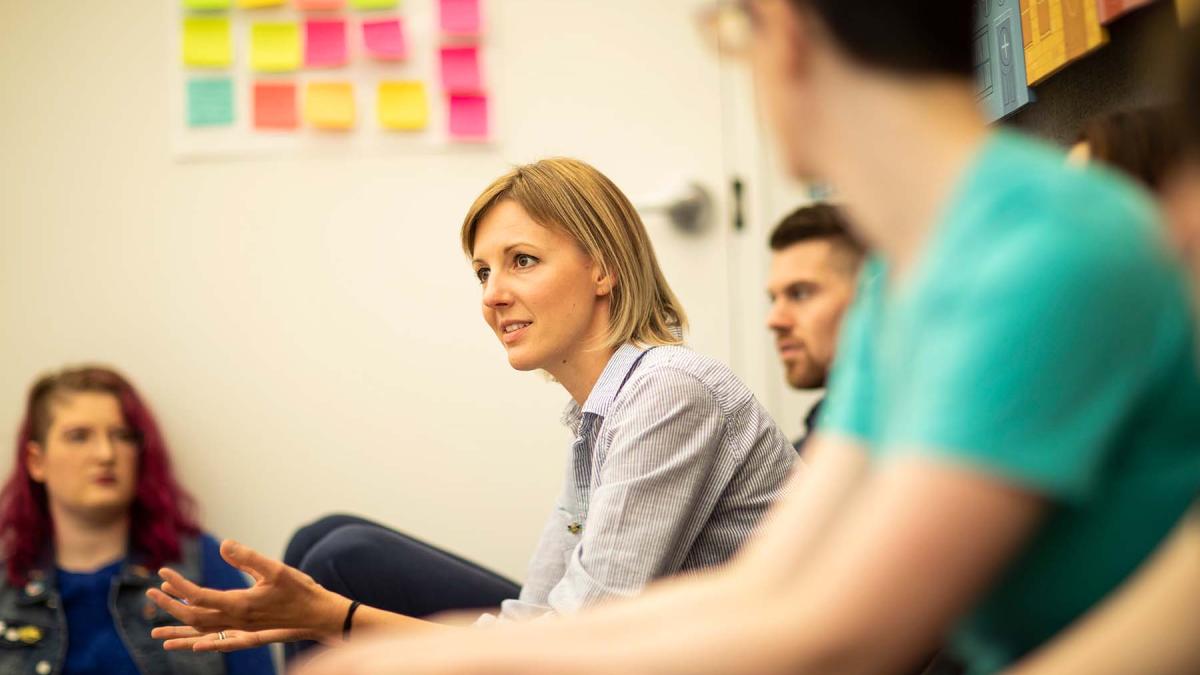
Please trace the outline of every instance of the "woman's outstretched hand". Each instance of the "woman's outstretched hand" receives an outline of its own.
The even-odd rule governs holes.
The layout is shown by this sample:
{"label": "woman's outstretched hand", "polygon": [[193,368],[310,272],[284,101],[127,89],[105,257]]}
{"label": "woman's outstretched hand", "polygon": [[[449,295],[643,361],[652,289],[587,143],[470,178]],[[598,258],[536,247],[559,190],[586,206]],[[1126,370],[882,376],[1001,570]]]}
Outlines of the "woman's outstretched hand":
{"label": "woman's outstretched hand", "polygon": [[281,629],[252,632],[229,630],[223,633],[203,633],[188,626],[163,626],[152,629],[151,634],[152,638],[164,640],[163,646],[166,651],[230,652],[260,647],[275,643],[299,641],[307,637],[301,630]]}
{"label": "woman's outstretched hand", "polygon": [[[147,596],[164,610],[189,627],[190,632],[177,627],[160,627],[151,632],[153,637],[167,640],[166,649],[193,649],[197,651],[232,651],[278,641],[311,640],[329,643],[339,640],[343,620],[351,601],[325,589],[306,574],[233,541],[227,540],[221,544],[220,554],[230,564],[250,576],[254,583],[249,589],[222,591],[204,588],[193,583],[168,567],[159,571],[164,581],[160,589],[148,589]],[[217,640],[220,631],[226,631],[226,640]]]}

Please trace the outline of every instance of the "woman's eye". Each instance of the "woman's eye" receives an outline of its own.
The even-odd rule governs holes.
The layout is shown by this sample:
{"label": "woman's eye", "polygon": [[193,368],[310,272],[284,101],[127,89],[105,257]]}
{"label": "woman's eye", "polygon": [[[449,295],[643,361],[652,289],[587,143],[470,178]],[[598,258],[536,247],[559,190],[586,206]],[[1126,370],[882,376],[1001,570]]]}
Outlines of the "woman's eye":
{"label": "woman's eye", "polygon": [[135,436],[133,432],[127,429],[119,429],[112,432],[112,437],[114,441],[124,443],[131,444],[135,442]]}
{"label": "woman's eye", "polygon": [[476,275],[477,279],[481,284],[486,282],[490,274],[490,270],[486,268],[481,268],[476,271]]}
{"label": "woman's eye", "polygon": [[65,438],[68,442],[75,443],[79,443],[84,442],[88,439],[89,433],[87,429],[74,429],[69,431],[65,434]]}
{"label": "woman's eye", "polygon": [[527,254],[518,254],[514,260],[516,267],[520,268],[529,267],[533,265],[537,262],[536,258]]}

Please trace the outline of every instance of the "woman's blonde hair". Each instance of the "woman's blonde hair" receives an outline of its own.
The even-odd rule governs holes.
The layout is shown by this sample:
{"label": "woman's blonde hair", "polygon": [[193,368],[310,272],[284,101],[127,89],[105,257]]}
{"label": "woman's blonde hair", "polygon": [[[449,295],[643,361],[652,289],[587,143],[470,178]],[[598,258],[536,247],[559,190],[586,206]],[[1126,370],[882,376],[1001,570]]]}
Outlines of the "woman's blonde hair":
{"label": "woman's blonde hair", "polygon": [[681,331],[686,328],[686,316],[679,301],[668,285],[658,263],[642,220],[625,195],[602,173],[582,161],[566,158],[550,158],[515,168],[489,185],[470,207],[461,230],[463,252],[472,257],[478,226],[493,207],[504,200],[511,200],[521,206],[533,220],[543,226],[560,228],[572,237],[593,260],[615,279],[611,297],[610,329],[604,339],[604,347],[613,348],[628,342],[643,345],[668,345],[682,343]]}

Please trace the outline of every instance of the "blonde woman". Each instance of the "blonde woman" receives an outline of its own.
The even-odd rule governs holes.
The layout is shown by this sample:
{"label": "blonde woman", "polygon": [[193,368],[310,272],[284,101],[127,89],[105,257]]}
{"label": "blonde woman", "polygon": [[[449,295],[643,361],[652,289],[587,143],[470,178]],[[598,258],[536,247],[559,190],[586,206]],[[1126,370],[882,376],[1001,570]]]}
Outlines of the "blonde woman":
{"label": "blonde woman", "polygon": [[499,617],[518,620],[574,611],[609,597],[634,595],[651,580],[720,563],[731,556],[778,495],[796,456],[790,445],[746,387],[726,367],[683,346],[684,312],[661,272],[643,224],[629,201],[611,181],[586,163],[568,159],[550,159],[514,169],[490,185],[470,208],[461,230],[462,247],[481,286],[483,320],[503,344],[513,369],[547,371],[571,397],[563,420],[574,433],[568,476],[532,559],[524,587],[519,589],[478,567],[378,525],[354,521],[325,535],[307,551],[304,572],[227,541],[221,549],[226,559],[258,580],[248,591],[222,592],[197,587],[171,570],[162,570],[166,584],[148,594],[163,608],[191,627],[155,630],[167,650],[230,651],[273,641],[314,640],[334,645],[365,629],[421,630],[438,626],[421,618],[440,610],[500,604]]}

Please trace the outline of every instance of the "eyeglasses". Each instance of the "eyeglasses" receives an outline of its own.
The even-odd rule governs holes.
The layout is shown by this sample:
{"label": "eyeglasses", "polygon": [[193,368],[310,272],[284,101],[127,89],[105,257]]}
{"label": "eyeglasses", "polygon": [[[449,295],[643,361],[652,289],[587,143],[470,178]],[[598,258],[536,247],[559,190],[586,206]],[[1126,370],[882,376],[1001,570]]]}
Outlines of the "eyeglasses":
{"label": "eyeglasses", "polygon": [[755,28],[756,16],[751,0],[715,0],[698,11],[696,16],[697,26],[708,45],[721,56],[737,59],[743,58],[748,54]]}

